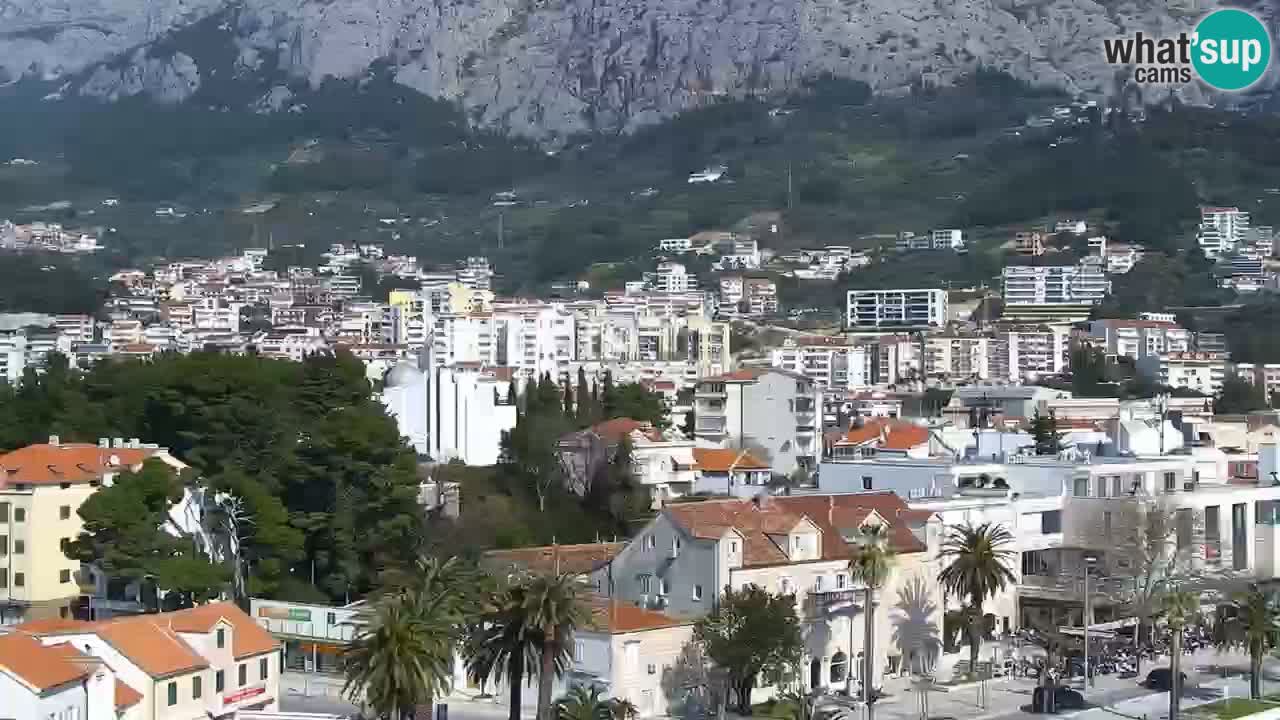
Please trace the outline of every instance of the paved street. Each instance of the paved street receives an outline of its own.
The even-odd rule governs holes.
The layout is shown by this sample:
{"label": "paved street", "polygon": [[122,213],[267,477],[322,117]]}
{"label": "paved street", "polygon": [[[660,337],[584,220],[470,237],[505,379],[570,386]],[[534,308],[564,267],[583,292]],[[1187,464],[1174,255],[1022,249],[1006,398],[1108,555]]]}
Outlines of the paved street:
{"label": "paved street", "polygon": [[[1027,678],[1003,678],[987,682],[985,703],[981,702],[976,684],[946,691],[932,690],[928,695],[928,716],[933,720],[948,718],[960,720],[1028,720],[1045,717],[1026,712],[1031,701],[1035,680]],[[1092,708],[1058,715],[1079,720],[1161,720],[1167,717],[1168,694],[1151,691],[1137,684],[1151,668],[1168,666],[1168,658],[1162,658],[1153,663],[1145,663],[1140,678],[1122,679],[1117,676],[1097,676],[1093,687],[1083,692]],[[1248,666],[1247,657],[1238,653],[1220,654],[1212,650],[1203,650],[1193,656],[1184,658],[1183,669],[1188,678],[1182,706],[1188,708],[1218,699],[1225,688],[1231,697],[1248,697],[1248,678],[1242,673]],[[282,711],[327,713],[350,716],[357,710],[341,696],[340,679],[286,672],[281,683]],[[892,695],[876,706],[876,720],[921,720],[917,693],[907,678],[892,678],[886,682],[886,689]],[[450,720],[506,720],[506,706],[493,701],[479,701],[455,697],[447,700]],[[1271,683],[1280,684],[1280,662],[1268,663],[1264,674]],[[1224,665],[1234,674],[1224,680],[1220,673]],[[1074,678],[1073,687],[1080,691],[1080,678]],[[523,715],[530,719],[534,714],[528,709]]]}

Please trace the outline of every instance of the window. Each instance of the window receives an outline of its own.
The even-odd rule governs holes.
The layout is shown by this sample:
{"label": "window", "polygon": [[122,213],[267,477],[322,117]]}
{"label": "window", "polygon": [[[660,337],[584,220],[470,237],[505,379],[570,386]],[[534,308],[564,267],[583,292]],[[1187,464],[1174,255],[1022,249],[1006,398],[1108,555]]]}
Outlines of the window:
{"label": "window", "polygon": [[640,585],[642,593],[648,594],[651,590],[651,576],[647,575],[641,575],[640,578]]}
{"label": "window", "polygon": [[846,584],[846,575],[843,573],[837,573],[835,580],[835,585],[836,589],[843,589]]}
{"label": "window", "polygon": [[584,657],[584,641],[580,640],[575,640],[573,647],[573,652],[572,659],[577,662],[582,662]]}
{"label": "window", "polygon": [[1062,532],[1061,515],[1061,511],[1056,510],[1041,512],[1041,534],[1054,534]]}
{"label": "window", "polygon": [[7,569],[0,569],[0,589],[7,588],[8,586],[8,573]]}
{"label": "window", "polygon": [[790,578],[782,577],[779,584],[780,588],[780,594],[786,595],[792,593],[792,584]]}
{"label": "window", "polygon": [[848,662],[848,656],[842,652],[838,652],[832,656],[830,668],[830,681],[834,683],[843,682],[846,678],[846,673]]}
{"label": "window", "polygon": [[59,583],[67,583],[71,582],[71,571],[68,569],[64,569],[59,571]]}
{"label": "window", "polygon": [[242,687],[247,684],[247,664],[241,663],[238,667],[238,684]]}
{"label": "window", "polygon": [[173,706],[177,704],[177,685],[176,681],[172,681],[167,684],[167,703],[169,706]]}
{"label": "window", "polygon": [[667,596],[669,589],[669,585],[667,580],[663,578],[659,578],[658,585],[658,594],[661,596]]}
{"label": "window", "polygon": [[678,536],[672,538],[672,548],[674,553],[678,554],[681,549],[681,541]]}
{"label": "window", "polygon": [[9,522],[9,513],[10,503],[6,502],[2,502],[0,505],[0,522]]}
{"label": "window", "polygon": [[734,554],[738,553],[738,541],[730,541],[730,553]]}
{"label": "window", "polygon": [[1103,516],[1103,527],[1104,537],[1110,538],[1112,532],[1112,513],[1109,511],[1104,511]]}
{"label": "window", "polygon": [[71,515],[71,507],[68,505],[64,505],[59,507],[59,516],[61,520],[65,520],[70,519]]}
{"label": "window", "polygon": [[336,625],[336,613],[330,612],[326,614],[327,625]]}
{"label": "window", "polygon": [[0,535],[0,558],[8,555],[8,535]]}
{"label": "window", "polygon": [[259,672],[260,680],[266,680],[269,673],[269,664],[267,658],[261,658],[259,661]]}
{"label": "window", "polygon": [[220,649],[225,648],[225,628],[219,628],[216,632],[216,647]]}
{"label": "window", "polygon": [[1110,483],[1108,477],[1098,477],[1096,480],[1096,486],[1097,488],[1096,497],[1107,497]]}
{"label": "window", "polygon": [[645,546],[646,550],[653,550],[656,546],[656,536],[650,535],[645,537]]}
{"label": "window", "polygon": [[65,537],[60,539],[59,545],[60,549],[65,555],[71,542],[70,538]]}
{"label": "window", "polygon": [[202,678],[198,676],[192,678],[192,699],[200,699],[202,696]]}
{"label": "window", "polygon": [[25,574],[20,572],[14,574],[14,587],[25,587]]}
{"label": "window", "polygon": [[823,590],[824,580],[823,576],[819,575],[815,577],[814,584],[814,590],[817,592],[822,592]]}
{"label": "window", "polygon": [[14,518],[14,522],[25,522],[26,516],[26,510],[23,508],[15,508],[13,514]]}
{"label": "window", "polygon": [[1113,483],[1113,488],[1112,495],[1116,497],[1122,497],[1125,493],[1123,478],[1118,475],[1112,477]]}
{"label": "window", "polygon": [[862,490],[869,490],[873,489],[873,480],[872,476],[865,476],[865,475],[861,477],[862,483]]}
{"label": "window", "polygon": [[25,553],[25,540],[14,540],[13,547],[13,552],[17,555],[21,555]]}
{"label": "window", "polygon": [[215,674],[215,692],[221,693],[224,689],[225,681],[224,671],[218,670]]}
{"label": "window", "polygon": [[656,664],[651,663],[647,665],[647,674],[652,675],[656,675]]}
{"label": "window", "polygon": [[1164,482],[1164,490],[1167,492],[1175,492],[1177,485],[1176,473],[1172,472],[1165,472],[1163,476]]}
{"label": "window", "polygon": [[703,592],[701,584],[694,584],[692,592],[692,599],[695,601],[701,601],[703,596]]}
{"label": "window", "polygon": [[1089,497],[1088,478],[1086,477],[1081,478],[1075,478],[1073,485],[1073,495],[1077,497]]}

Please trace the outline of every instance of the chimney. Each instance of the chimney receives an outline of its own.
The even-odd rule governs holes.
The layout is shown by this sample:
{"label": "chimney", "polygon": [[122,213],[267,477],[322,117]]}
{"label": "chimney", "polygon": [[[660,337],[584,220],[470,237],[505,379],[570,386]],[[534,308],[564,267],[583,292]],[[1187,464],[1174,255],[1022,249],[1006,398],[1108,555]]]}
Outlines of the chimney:
{"label": "chimney", "polygon": [[60,439],[58,435],[50,435],[48,439],[48,444],[52,446],[60,446]]}

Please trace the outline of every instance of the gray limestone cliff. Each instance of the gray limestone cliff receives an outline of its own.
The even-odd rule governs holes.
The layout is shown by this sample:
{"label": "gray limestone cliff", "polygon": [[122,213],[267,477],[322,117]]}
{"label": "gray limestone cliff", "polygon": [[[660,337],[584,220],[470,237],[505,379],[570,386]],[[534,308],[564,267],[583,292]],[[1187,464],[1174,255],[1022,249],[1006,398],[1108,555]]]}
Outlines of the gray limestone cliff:
{"label": "gray limestone cliff", "polygon": [[[284,84],[317,85],[327,78],[361,78],[375,64],[393,74],[397,82],[431,96],[457,102],[477,124],[540,137],[593,129],[626,130],[664,118],[714,97],[784,92],[823,72],[865,81],[877,92],[897,92],[919,82],[945,84],[980,65],[1004,70],[1021,79],[1087,96],[1110,96],[1125,85],[1102,56],[1102,39],[1138,31],[1163,35],[1190,28],[1209,6],[1163,0],[471,0],[0,0],[0,80],[77,78],[76,92],[107,98],[146,93],[165,101],[184,101],[217,72],[253,73],[268,55],[284,81],[274,81],[244,104],[260,111],[287,109],[291,95]],[[234,68],[205,67],[181,46],[162,49],[176,31],[215,18],[214,30],[237,49]],[[1258,0],[1256,9],[1271,18],[1270,0]],[[1184,99],[1201,102],[1198,87],[1188,87]]]}

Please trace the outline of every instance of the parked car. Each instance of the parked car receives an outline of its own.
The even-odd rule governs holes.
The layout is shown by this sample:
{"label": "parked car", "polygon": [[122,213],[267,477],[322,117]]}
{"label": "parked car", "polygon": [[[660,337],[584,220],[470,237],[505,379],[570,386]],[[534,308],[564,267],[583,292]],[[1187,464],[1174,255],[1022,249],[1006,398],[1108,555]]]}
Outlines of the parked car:
{"label": "parked car", "polygon": [[1068,710],[1083,709],[1085,706],[1085,699],[1081,693],[1073,689],[1066,687],[1059,687],[1055,689],[1054,698],[1057,711]]}
{"label": "parked car", "polygon": [[[1147,688],[1159,690],[1168,691],[1172,689],[1172,670],[1168,667],[1152,669],[1148,674],[1143,684]],[[1181,672],[1179,674],[1180,684],[1185,687],[1186,683],[1186,674]]]}

